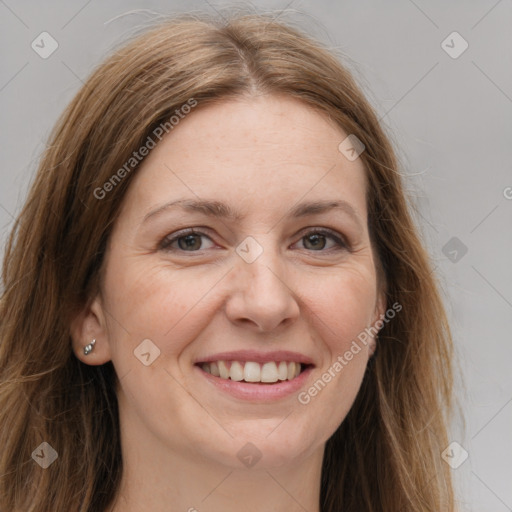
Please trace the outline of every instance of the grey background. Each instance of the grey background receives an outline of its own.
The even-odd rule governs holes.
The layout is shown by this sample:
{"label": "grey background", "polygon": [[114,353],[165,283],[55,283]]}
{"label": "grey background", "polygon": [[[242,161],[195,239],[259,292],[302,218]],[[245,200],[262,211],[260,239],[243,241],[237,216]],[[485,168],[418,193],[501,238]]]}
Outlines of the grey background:
{"label": "grey background", "polygon": [[[464,431],[459,420],[454,424],[452,438],[466,449],[470,457],[453,472],[460,488],[460,510],[512,512],[512,380],[511,376],[512,284],[512,124],[512,4],[511,0],[451,1],[400,0],[389,2],[375,0],[353,1],[278,1],[252,2],[259,11],[274,10],[285,21],[293,21],[317,38],[347,55],[345,62],[355,74],[397,145],[411,197],[418,208],[418,218],[444,291],[464,379],[457,379],[458,394],[467,420]],[[2,248],[14,217],[21,206],[51,127],[92,69],[116,45],[160,13],[200,10],[210,11],[244,3],[215,1],[55,1],[49,2],[0,0],[0,47],[3,53],[0,74],[1,134],[0,221]],[[60,46],[48,59],[43,59],[30,47],[33,40],[43,31],[48,31]],[[440,44],[455,30],[470,44],[467,50],[454,60]],[[461,49],[459,43],[448,38],[447,44]]]}

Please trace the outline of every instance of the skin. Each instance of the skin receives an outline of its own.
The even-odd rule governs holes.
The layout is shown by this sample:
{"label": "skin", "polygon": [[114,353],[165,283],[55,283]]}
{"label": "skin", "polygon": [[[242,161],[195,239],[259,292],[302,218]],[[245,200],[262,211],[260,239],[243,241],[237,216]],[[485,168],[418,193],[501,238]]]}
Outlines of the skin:
{"label": "skin", "polygon": [[[306,405],[300,403],[296,393],[273,402],[259,403],[237,399],[214,388],[192,365],[198,358],[228,350],[292,350],[312,357],[315,367],[302,390],[306,390],[349,349],[352,341],[384,312],[384,296],[378,290],[374,255],[367,227],[365,168],[360,158],[350,162],[337,149],[347,134],[326,117],[291,97],[262,96],[227,101],[194,110],[149,153],[131,184],[109,241],[101,290],[71,327],[75,354],[86,364],[98,365],[112,360],[120,380],[118,390],[124,471],[119,499],[111,510],[120,511],[178,511],[319,511],[320,479],[324,447],[353,404],[375,344],[373,339]],[[180,198],[220,200],[243,215],[243,220],[218,219],[204,214],[167,208],[143,222],[144,216],[169,202]],[[338,209],[297,218],[287,217],[293,205],[316,200],[344,200],[352,206],[355,217]],[[163,239],[190,226],[204,234],[191,240],[192,250],[186,250],[186,241],[172,243],[173,251],[160,248]],[[247,263],[235,250],[247,236],[253,237],[264,251],[253,263]],[[147,367],[133,353],[143,339],[150,339],[161,354]],[[246,468],[236,455],[248,441],[263,455],[254,467]],[[340,246],[328,236],[319,240],[310,235],[318,228],[329,228],[346,240],[350,249]],[[83,356],[83,347],[94,337],[97,341],[91,354]]]}

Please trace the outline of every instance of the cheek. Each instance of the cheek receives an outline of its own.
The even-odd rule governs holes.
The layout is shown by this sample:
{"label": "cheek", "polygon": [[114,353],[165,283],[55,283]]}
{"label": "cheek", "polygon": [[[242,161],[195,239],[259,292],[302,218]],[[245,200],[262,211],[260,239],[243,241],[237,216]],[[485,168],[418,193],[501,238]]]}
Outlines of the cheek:
{"label": "cheek", "polygon": [[344,269],[322,281],[322,286],[315,289],[315,293],[309,296],[308,306],[314,313],[313,318],[317,318],[317,331],[322,333],[322,338],[334,358],[347,349],[353,340],[371,324],[375,310],[376,300],[376,282],[374,272],[368,268],[360,269]]}
{"label": "cheek", "polygon": [[144,339],[150,339],[159,349],[162,357],[160,364],[168,355],[177,355],[202,327],[209,304],[208,294],[213,291],[220,277],[216,272],[192,269],[178,269],[157,263],[153,265],[139,265],[135,262],[125,261],[125,265],[121,263],[116,267],[112,267],[105,281],[106,297],[106,307],[114,359],[123,359],[128,347],[130,354]]}
{"label": "cheek", "polygon": [[[342,421],[353,404],[365,373],[369,355],[369,337],[363,333],[371,324],[375,310],[376,292],[375,276],[372,271],[354,270],[341,272],[325,281],[323,289],[317,289],[315,294],[310,296],[309,308],[313,311],[312,318],[315,323],[315,334],[318,348],[326,351],[326,356],[322,361],[322,368],[318,373],[317,380],[299,396],[299,400],[310,412],[315,411],[325,422],[326,431],[333,432]],[[326,409],[330,411],[329,418],[325,414]]]}

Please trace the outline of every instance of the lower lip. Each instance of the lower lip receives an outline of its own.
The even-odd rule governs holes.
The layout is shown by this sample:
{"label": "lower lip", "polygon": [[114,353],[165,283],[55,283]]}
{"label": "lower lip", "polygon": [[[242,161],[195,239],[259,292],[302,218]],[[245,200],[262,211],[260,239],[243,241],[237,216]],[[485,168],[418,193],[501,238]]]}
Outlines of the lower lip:
{"label": "lower lip", "polygon": [[254,383],[248,383],[240,381],[234,381],[230,379],[222,379],[202,370],[199,366],[195,366],[196,370],[215,386],[220,390],[238,399],[261,402],[274,401],[287,397],[295,393],[304,386],[313,368],[314,367],[308,367],[298,376],[291,380],[282,381],[268,384]]}

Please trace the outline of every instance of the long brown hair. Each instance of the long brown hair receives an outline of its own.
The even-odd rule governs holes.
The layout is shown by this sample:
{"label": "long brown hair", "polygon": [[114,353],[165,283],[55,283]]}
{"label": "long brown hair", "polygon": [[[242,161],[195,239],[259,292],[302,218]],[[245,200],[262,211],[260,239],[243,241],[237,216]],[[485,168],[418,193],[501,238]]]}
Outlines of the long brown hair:
{"label": "long brown hair", "polygon": [[[8,240],[3,265],[3,292],[0,305],[0,509],[18,512],[61,510],[97,512],[111,505],[118,491],[122,470],[115,373],[111,363],[96,367],[83,364],[72,353],[69,323],[99,290],[103,257],[110,232],[137,166],[125,173],[105,195],[97,192],[163,122],[192,98],[200,105],[253,94],[285,94],[319,110],[336,122],[347,133],[356,135],[366,147],[361,156],[367,170],[368,220],[372,241],[382,271],[388,304],[400,303],[403,310],[380,330],[377,352],[370,361],[359,393],[349,414],[326,445],[322,471],[321,512],[426,512],[453,511],[454,501],[449,469],[440,456],[447,442],[447,428],[452,402],[452,345],[447,319],[427,255],[420,241],[403,190],[394,151],[370,105],[336,55],[295,28],[264,15],[238,15],[222,22],[209,17],[184,15],[159,24],[121,48],[96,69],[62,115],[53,132],[28,197]],[[30,456],[42,442],[48,442],[58,453],[58,461],[43,470]]]}

